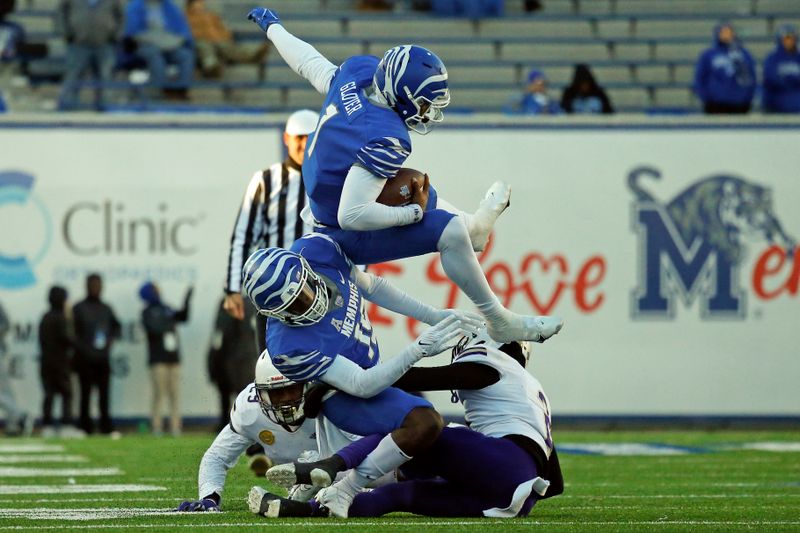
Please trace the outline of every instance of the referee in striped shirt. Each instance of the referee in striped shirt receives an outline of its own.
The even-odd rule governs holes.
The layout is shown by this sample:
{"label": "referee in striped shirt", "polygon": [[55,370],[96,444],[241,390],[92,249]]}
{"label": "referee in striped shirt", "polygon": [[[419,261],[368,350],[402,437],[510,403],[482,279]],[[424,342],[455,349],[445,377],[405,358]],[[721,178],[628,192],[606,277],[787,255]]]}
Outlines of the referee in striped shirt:
{"label": "referee in striped shirt", "polygon": [[[230,315],[239,320],[245,319],[244,299],[241,294],[241,273],[244,262],[255,249],[275,246],[289,248],[293,242],[312,229],[301,219],[301,212],[307,201],[301,171],[307,138],[316,128],[318,113],[307,109],[295,112],[288,119],[283,136],[288,154],[287,159],[255,173],[249,183],[237,216],[230,243],[224,308]],[[266,316],[258,314],[256,333],[260,354],[265,348]]]}

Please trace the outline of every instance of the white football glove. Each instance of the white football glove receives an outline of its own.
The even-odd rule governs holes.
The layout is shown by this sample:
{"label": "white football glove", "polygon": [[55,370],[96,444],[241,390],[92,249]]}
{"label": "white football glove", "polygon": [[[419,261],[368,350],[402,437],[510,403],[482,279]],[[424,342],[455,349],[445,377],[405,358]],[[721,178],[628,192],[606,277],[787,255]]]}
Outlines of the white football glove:
{"label": "white football glove", "polygon": [[442,320],[435,325],[425,330],[416,340],[414,344],[415,349],[423,357],[433,356],[454,347],[464,335],[475,337],[484,325],[482,317],[474,313],[456,310],[447,310],[451,312]]}

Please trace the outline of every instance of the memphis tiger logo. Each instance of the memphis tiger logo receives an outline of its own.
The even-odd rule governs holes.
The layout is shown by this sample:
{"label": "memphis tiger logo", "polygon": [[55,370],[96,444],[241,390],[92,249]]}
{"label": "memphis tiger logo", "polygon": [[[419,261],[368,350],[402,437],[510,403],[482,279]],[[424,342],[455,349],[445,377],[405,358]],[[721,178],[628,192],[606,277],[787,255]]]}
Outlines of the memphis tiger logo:
{"label": "memphis tiger logo", "polygon": [[773,211],[770,189],[735,176],[715,175],[700,179],[667,202],[659,202],[641,183],[642,178],[661,179],[660,171],[652,167],[638,167],[629,173],[627,183],[635,198],[633,209],[633,227],[639,238],[638,285],[632,296],[633,317],[674,318],[676,310],[676,300],[681,299],[686,307],[699,298],[702,318],[744,318],[746,309],[746,295],[740,286],[739,271],[744,254],[745,241],[764,239],[783,248],[787,256],[795,250],[795,242],[787,235]]}

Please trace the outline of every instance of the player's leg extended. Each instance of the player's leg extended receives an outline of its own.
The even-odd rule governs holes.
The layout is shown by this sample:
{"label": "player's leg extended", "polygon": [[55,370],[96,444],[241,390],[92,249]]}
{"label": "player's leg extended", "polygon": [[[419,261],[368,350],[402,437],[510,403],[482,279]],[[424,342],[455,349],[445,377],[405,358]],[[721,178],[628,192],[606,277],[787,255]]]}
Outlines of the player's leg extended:
{"label": "player's leg extended", "polygon": [[472,301],[487,320],[487,327],[492,338],[499,342],[509,342],[527,340],[540,342],[557,333],[561,329],[563,321],[556,317],[518,315],[506,309],[492,291],[473,251],[468,231],[462,217],[452,217],[442,231],[438,244],[443,269],[447,275]]}
{"label": "player's leg extended", "polygon": [[368,401],[354,402],[352,397],[338,392],[323,404],[323,412],[330,421],[342,429],[355,434],[388,433],[357,467],[350,471],[343,479],[318,493],[317,499],[336,516],[346,517],[352,498],[371,482],[392,471],[433,444],[441,431],[443,423],[441,418],[427,401],[391,387]]}
{"label": "player's leg extended", "polygon": [[354,499],[349,511],[348,517],[378,517],[393,512],[407,512],[420,515],[440,517],[480,517],[485,507],[485,499],[446,480],[414,480],[385,485],[368,492],[359,493]]}

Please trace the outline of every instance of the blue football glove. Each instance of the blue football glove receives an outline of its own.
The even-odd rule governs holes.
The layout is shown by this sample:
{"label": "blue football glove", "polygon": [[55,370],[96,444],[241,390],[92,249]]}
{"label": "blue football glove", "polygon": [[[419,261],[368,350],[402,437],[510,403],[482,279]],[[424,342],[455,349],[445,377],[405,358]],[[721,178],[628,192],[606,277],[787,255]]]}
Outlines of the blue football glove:
{"label": "blue football glove", "polygon": [[260,7],[251,10],[248,15],[248,19],[254,21],[265,33],[271,25],[281,23],[280,19],[276,12],[266,8]]}
{"label": "blue football glove", "polygon": [[173,511],[180,512],[219,512],[220,510],[219,505],[212,499],[207,498],[197,501],[184,501]]}

